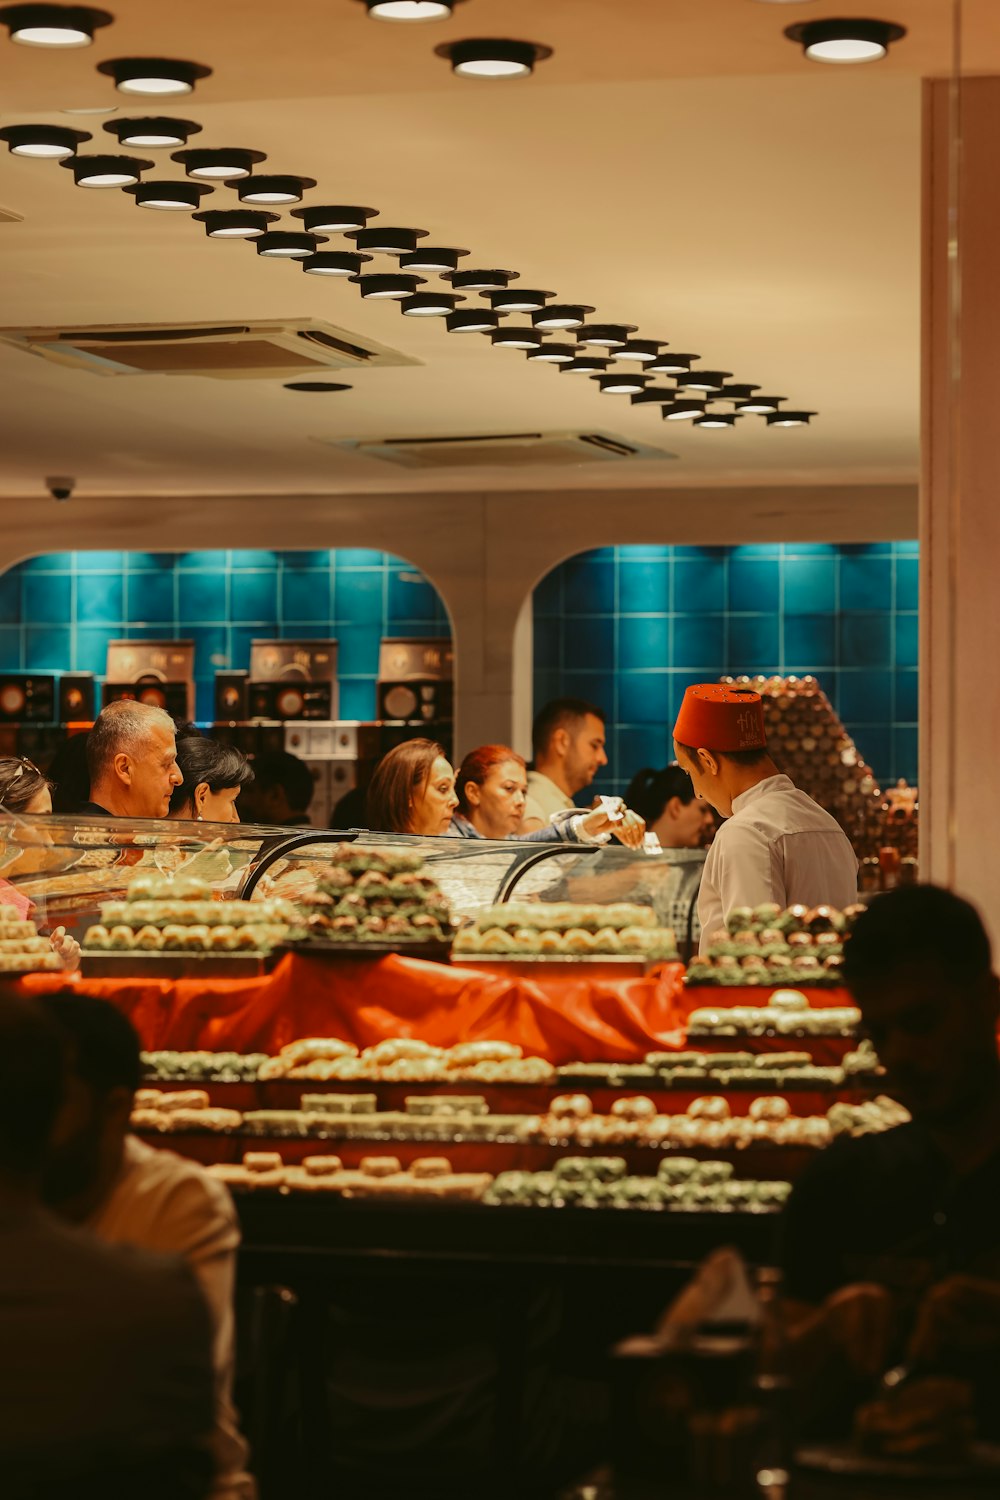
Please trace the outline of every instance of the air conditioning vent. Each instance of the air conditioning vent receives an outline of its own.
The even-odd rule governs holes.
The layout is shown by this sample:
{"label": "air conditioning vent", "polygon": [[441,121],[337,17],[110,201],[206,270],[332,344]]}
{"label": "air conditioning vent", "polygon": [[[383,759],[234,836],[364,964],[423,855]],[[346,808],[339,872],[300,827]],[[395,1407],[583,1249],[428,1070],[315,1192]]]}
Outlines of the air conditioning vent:
{"label": "air conditioning vent", "polygon": [[426,438],[406,438],[350,441],[318,439],[363,456],[417,470],[434,470],[468,468],[573,467],[590,464],[634,460],[672,460],[676,454],[602,433],[557,432]]}
{"label": "air conditioning vent", "polygon": [[419,364],[417,360],[353,333],[311,319],[284,322],[172,325],[126,325],[107,327],[0,329],[0,340],[57,363],[103,375],[152,374],[202,376],[224,379],[280,378],[369,366],[402,366]]}

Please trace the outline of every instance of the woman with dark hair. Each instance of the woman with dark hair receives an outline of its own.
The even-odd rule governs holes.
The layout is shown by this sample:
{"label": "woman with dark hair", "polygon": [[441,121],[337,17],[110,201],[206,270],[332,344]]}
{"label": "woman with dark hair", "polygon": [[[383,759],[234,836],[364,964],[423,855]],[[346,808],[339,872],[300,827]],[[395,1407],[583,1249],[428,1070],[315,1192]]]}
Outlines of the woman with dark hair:
{"label": "woman with dark hair", "polygon": [[[4,813],[18,820],[52,815],[52,784],[31,761],[23,757],[0,757],[0,819]],[[72,970],[77,968],[81,949],[76,940],[66,934],[65,927],[59,926],[52,931],[49,940],[54,952],[59,956],[65,969]],[[20,914],[20,921],[29,918],[34,909],[32,901],[7,880],[0,879],[0,904],[14,906]],[[25,832],[22,836],[24,843],[51,843],[49,835],[38,831]]]}
{"label": "woman with dark hair", "polygon": [[455,773],[441,745],[422,737],[402,742],[386,754],[376,768],[368,789],[367,800],[368,823],[372,830],[430,836],[448,834],[458,800],[455,791]]}
{"label": "woman with dark hair", "polygon": [[177,765],[183,775],[183,782],[173,790],[168,816],[172,819],[184,819],[220,823],[241,821],[235,804],[242,789],[254,779],[254,773],[248,758],[233,747],[207,738],[189,728],[182,727],[177,733],[176,744]]}
{"label": "woman with dark hair", "polygon": [[645,768],[634,775],[626,793],[626,802],[645,818],[647,827],[656,834],[662,848],[698,848],[707,842],[714,825],[714,816],[710,805],[696,797],[690,776],[675,762],[660,770]]}
{"label": "woman with dark hair", "polygon": [[526,833],[520,832],[528,791],[526,763],[510,746],[486,744],[471,752],[464,759],[457,775],[456,788],[459,806],[449,831],[464,838],[513,839],[534,842],[602,842],[607,834],[613,834],[632,847],[641,847],[645,830],[642,819],[622,804],[622,819],[613,822],[605,809],[559,812],[545,827]]}

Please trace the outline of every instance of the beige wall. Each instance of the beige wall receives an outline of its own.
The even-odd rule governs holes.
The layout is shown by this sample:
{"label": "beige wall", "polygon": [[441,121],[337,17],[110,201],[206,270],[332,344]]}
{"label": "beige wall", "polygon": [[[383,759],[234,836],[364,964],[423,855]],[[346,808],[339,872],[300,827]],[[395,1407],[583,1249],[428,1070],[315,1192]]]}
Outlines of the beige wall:
{"label": "beige wall", "polygon": [[530,593],[537,581],[566,557],[590,548],[619,544],[732,544],[773,541],[859,542],[914,537],[917,529],[916,486],[737,489],[448,495],[438,498],[357,496],[203,499],[197,497],[73,500],[64,505],[36,500],[21,508],[27,519],[0,544],[0,572],[28,555],[59,550],[174,550],[240,547],[277,549],[363,546],[394,552],[420,567],[439,589],[451,616],[456,648],[458,700],[456,748],[511,738],[524,749],[530,720]]}

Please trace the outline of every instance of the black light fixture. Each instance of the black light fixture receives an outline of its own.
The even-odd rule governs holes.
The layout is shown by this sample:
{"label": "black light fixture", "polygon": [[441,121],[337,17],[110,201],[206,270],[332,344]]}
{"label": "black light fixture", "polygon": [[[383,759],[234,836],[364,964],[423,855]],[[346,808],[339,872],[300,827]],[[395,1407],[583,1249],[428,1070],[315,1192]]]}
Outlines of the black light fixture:
{"label": "black light fixture", "polygon": [[706,402],[699,400],[685,399],[676,401],[663,407],[662,414],[664,420],[672,421],[691,420],[706,414]]}
{"label": "black light fixture", "polygon": [[96,30],[111,23],[114,17],[106,11],[84,6],[52,4],[15,4],[0,8],[0,21],[8,27],[12,41],[24,45],[52,48],[79,48],[91,44]]}
{"label": "black light fixture", "polygon": [[274,213],[240,209],[232,210],[207,210],[194,214],[193,218],[204,223],[208,237],[227,239],[255,238],[266,232],[268,225],[278,221],[280,216]]}
{"label": "black light fixture", "polygon": [[73,171],[76,184],[81,187],[94,188],[126,187],[138,181],[142,172],[154,166],[152,161],[125,155],[103,154],[78,155],[61,161],[60,165]]}
{"label": "black light fixture", "polygon": [[462,0],[364,0],[369,16],[379,20],[405,22],[420,22],[446,19],[451,16],[455,5]]}
{"label": "black light fixture", "polygon": [[655,361],[658,357],[666,341],[658,340],[630,339],[618,351],[616,358],[631,360],[644,363]]}
{"label": "black light fixture", "polygon": [[113,78],[118,91],[126,94],[163,97],[189,94],[193,92],[196,82],[211,75],[212,68],[184,60],[156,58],[118,58],[104,61],[96,66],[98,71]]}
{"label": "black light fixture", "polygon": [[256,249],[258,254],[268,258],[302,259],[315,253],[318,245],[323,238],[303,232],[275,230],[269,230],[256,238]]}
{"label": "black light fixture", "polygon": [[654,360],[647,362],[646,369],[652,373],[675,374],[689,371],[692,364],[701,355],[689,353],[674,353],[665,350],[662,354],[658,354]]}
{"label": "black light fixture", "polygon": [[362,298],[373,300],[402,300],[414,295],[418,287],[425,284],[425,279],[414,275],[394,274],[367,274],[363,273],[351,278],[359,285]]}
{"label": "black light fixture", "polygon": [[485,333],[499,328],[499,318],[497,314],[484,308],[458,310],[448,315],[446,325],[449,332],[458,333]]}
{"label": "black light fixture", "polygon": [[532,325],[543,330],[562,330],[582,327],[586,317],[596,309],[592,307],[579,304],[552,304],[532,313]]}
{"label": "black light fixture", "polygon": [[714,429],[734,428],[738,419],[736,413],[727,413],[711,412],[699,417],[695,417],[694,426]]}
{"label": "black light fixture", "polygon": [[519,279],[519,273],[513,271],[498,269],[467,269],[454,272],[446,276],[456,290],[482,291],[504,290],[511,281]]}
{"label": "black light fixture", "polygon": [[439,274],[443,275],[456,270],[459,258],[468,254],[468,250],[440,247],[421,247],[400,257],[400,269]]}
{"label": "black light fixture", "polygon": [[627,395],[631,396],[639,394],[643,391],[648,377],[644,375],[635,375],[622,372],[594,376],[602,393]]}
{"label": "black light fixture", "polygon": [[465,299],[447,293],[433,292],[416,293],[400,302],[402,314],[412,317],[444,317],[455,311],[456,303]]}
{"label": "black light fixture", "polygon": [[416,250],[418,240],[427,237],[428,230],[385,226],[380,228],[362,229],[348,233],[347,237],[353,239],[358,249],[367,252],[402,256]]}
{"label": "black light fixture", "polygon": [[211,186],[182,181],[163,180],[159,181],[147,181],[127,186],[122,190],[134,196],[137,205],[152,209],[192,212],[200,207],[200,200],[203,195],[215,191]]}
{"label": "black light fixture", "polygon": [[0,129],[0,140],[6,141],[11,154],[30,158],[62,161],[74,155],[81,142],[91,139],[90,133],[57,126],[40,124],[36,125],[14,125]]}
{"label": "black light fixture", "polygon": [[450,61],[453,73],[460,76],[488,79],[501,79],[530,76],[536,63],[552,56],[552,48],[543,45],[513,40],[475,38],[442,44],[435,48],[435,54]]}
{"label": "black light fixture", "polygon": [[607,324],[603,325],[586,325],[580,328],[577,334],[579,344],[616,349],[621,349],[628,342],[629,334],[636,332],[636,325]]}
{"label": "black light fixture", "polygon": [[802,45],[805,57],[814,61],[836,64],[855,64],[880,60],[886,56],[890,45],[906,36],[906,30],[903,26],[878,20],[860,18],[834,18],[797,23],[785,28],[785,36],[790,40]]}
{"label": "black light fixture", "polygon": [[595,357],[586,357],[577,355],[571,362],[564,363],[559,366],[559,373],[570,373],[586,375],[593,375],[603,373],[608,369],[611,360]]}
{"label": "black light fixture", "polygon": [[743,383],[726,383],[720,392],[718,398],[735,402],[747,401],[760,389],[759,385]]}
{"label": "black light fixture", "polygon": [[378,216],[378,211],[372,208],[353,205],[313,205],[291,210],[292,215],[302,219],[305,229],[310,232],[335,233],[343,233],[364,228],[368,220]]}
{"label": "black light fixture", "polygon": [[253,174],[239,181],[236,189],[241,202],[268,207],[300,202],[304,191],[317,185],[315,179],[293,175]]}
{"label": "black light fixture", "polygon": [[356,276],[361,270],[363,264],[372,260],[371,256],[356,252],[342,251],[322,251],[307,257],[302,262],[303,271],[312,274],[343,278]]}
{"label": "black light fixture", "polygon": [[544,335],[529,326],[512,325],[496,329],[490,334],[491,342],[497,346],[503,346],[523,350],[531,350],[540,348],[544,341]]}
{"label": "black light fixture", "polygon": [[201,125],[194,122],[168,117],[119,118],[105,122],[103,129],[117,138],[120,145],[140,149],[152,149],[184,145],[190,136],[201,131]]}
{"label": "black light fixture", "polygon": [[543,343],[539,349],[528,351],[526,356],[528,360],[559,365],[563,365],[573,362],[578,355],[575,346],[563,343]]}
{"label": "black light fixture", "polygon": [[811,417],[818,413],[807,411],[793,411],[787,410],[774,412],[766,414],[766,422],[767,426],[787,427],[808,426]]}
{"label": "black light fixture", "polygon": [[297,392],[318,393],[334,393],[352,390],[352,385],[341,383],[322,381],[301,380],[284,383],[284,389]]}
{"label": "black light fixture", "polygon": [[737,410],[743,413],[752,414],[768,415],[778,411],[780,403],[788,398],[781,396],[772,396],[756,394],[748,400],[737,403]]}
{"label": "black light fixture", "polygon": [[487,300],[497,312],[534,312],[542,309],[546,303],[556,293],[532,289],[504,290],[487,292]]}
{"label": "black light fixture", "polygon": [[676,383],[680,388],[691,391],[716,393],[721,391],[733,372],[697,370],[676,373]]}
{"label": "black light fixture", "polygon": [[244,148],[209,148],[199,147],[172,153],[171,159],[183,163],[188,176],[196,179],[229,181],[244,180],[250,177],[256,164],[266,159],[266,153]]}
{"label": "black light fixture", "polygon": [[678,398],[678,393],[675,387],[665,386],[649,386],[642,391],[631,396],[631,405],[657,405],[664,406],[673,403]]}

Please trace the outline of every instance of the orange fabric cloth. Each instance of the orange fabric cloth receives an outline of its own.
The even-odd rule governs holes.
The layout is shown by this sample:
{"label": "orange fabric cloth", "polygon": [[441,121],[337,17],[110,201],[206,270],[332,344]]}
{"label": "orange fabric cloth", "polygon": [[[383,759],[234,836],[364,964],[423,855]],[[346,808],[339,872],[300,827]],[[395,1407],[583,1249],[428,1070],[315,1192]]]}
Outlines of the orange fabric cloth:
{"label": "orange fabric cloth", "polygon": [[765,748],[767,743],[761,696],[754,691],[737,689],[717,684],[699,684],[687,687],[673,731],[673,739],[684,746],[727,752]]}
{"label": "orange fabric cloth", "polygon": [[49,975],[26,976],[21,985],[30,994],[70,986],[111,1001],[133,1021],[147,1050],[222,1050],[275,1052],[288,1042],[306,1036],[336,1035],[362,1048],[392,1036],[409,1036],[447,1047],[466,1040],[501,1039],[516,1041],[527,1055],[538,1055],[557,1065],[574,1061],[639,1061],[648,1050],[683,1046],[682,964],[664,964],[644,978],[594,978],[586,975],[524,977],[486,968],[439,964],[396,954],[379,959],[317,959],[292,954],[283,958],[272,974],[258,979],[171,980],[74,978]]}

